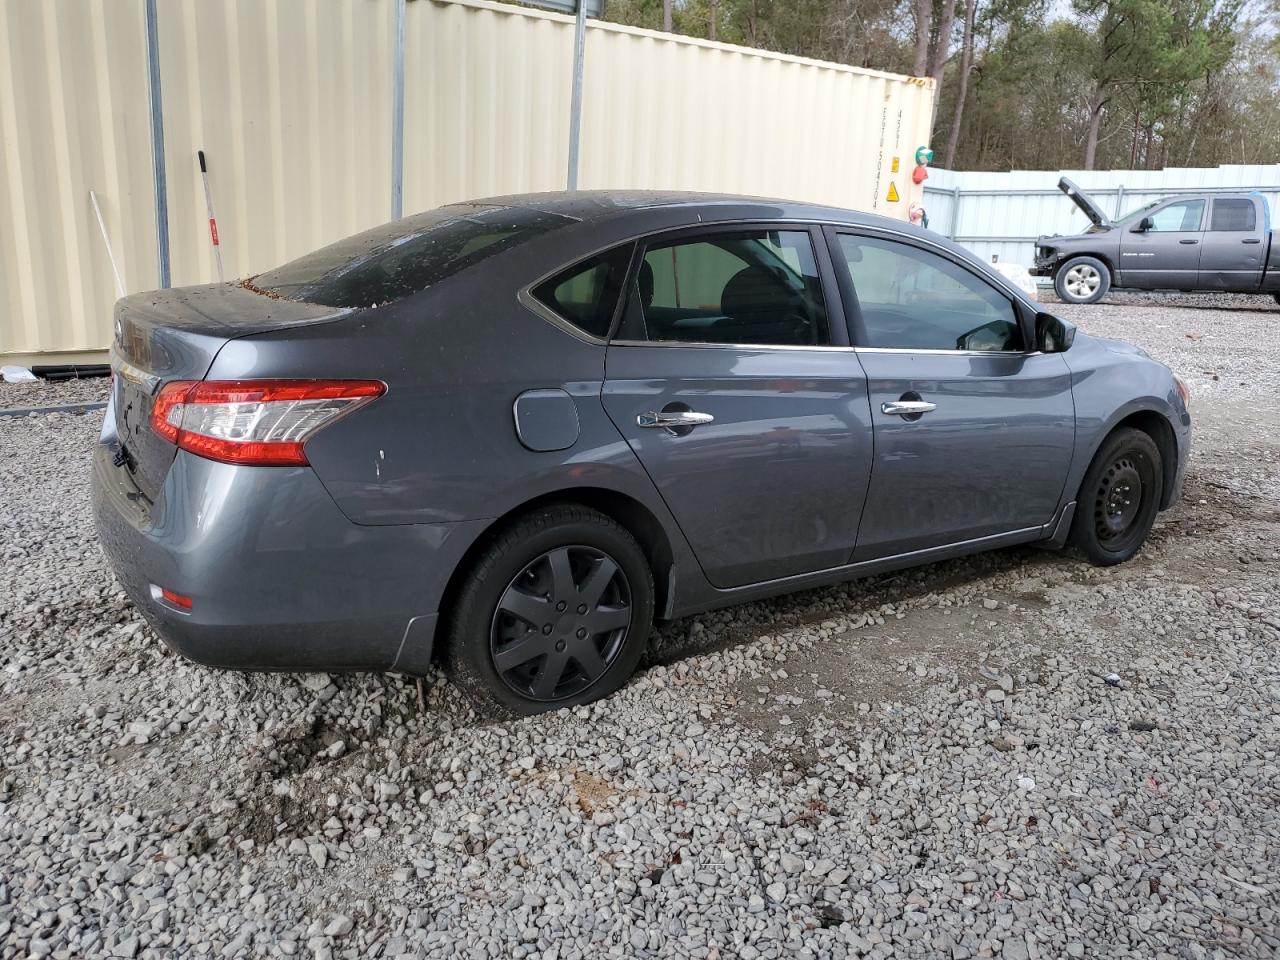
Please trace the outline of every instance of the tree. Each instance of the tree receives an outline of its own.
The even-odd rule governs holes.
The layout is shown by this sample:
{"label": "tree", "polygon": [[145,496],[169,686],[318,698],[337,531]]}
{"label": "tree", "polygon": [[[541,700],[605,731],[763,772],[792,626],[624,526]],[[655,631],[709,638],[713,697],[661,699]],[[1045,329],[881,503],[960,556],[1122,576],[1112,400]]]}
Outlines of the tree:
{"label": "tree", "polygon": [[1090,99],[1090,122],[1085,144],[1084,168],[1093,170],[1104,111],[1122,94],[1134,116],[1133,155],[1135,162],[1139,133],[1144,115],[1150,125],[1168,118],[1179,98],[1185,96],[1189,83],[1223,66],[1222,54],[1231,52],[1220,42],[1222,25],[1237,22],[1243,0],[1215,3],[1210,0],[1074,0],[1074,9],[1094,30],[1091,64],[1093,87]]}
{"label": "tree", "polygon": [[945,68],[949,58],[954,28],[956,0],[915,0],[914,7],[915,32],[913,76],[931,76],[934,80],[933,109],[930,126],[931,132],[935,125],[944,77]]}
{"label": "tree", "polygon": [[[946,169],[953,169],[957,148],[970,77],[972,71],[974,35],[979,0],[967,0],[965,12],[960,61],[957,80],[958,85],[953,116],[947,142],[943,165]],[[940,96],[935,92],[934,113],[936,117]]]}

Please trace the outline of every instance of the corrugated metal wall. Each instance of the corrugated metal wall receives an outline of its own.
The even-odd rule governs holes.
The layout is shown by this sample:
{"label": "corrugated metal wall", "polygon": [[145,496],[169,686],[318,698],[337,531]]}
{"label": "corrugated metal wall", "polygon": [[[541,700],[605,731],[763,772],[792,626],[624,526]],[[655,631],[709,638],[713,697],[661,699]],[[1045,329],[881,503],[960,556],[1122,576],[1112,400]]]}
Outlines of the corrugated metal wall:
{"label": "corrugated metal wall", "polygon": [[133,291],[154,285],[157,267],[152,208],[151,160],[142,4],[97,0],[75,3],[16,1],[0,4],[0,355],[41,350],[70,350],[104,346],[109,332],[109,309],[115,297],[114,283],[88,193],[95,190],[126,282]]}
{"label": "corrugated metal wall", "polygon": [[1215,168],[1172,168],[1161,171],[1071,171],[955,172],[935,169],[925,185],[925,202],[931,229],[953,238],[984,259],[1031,265],[1037,236],[1080,233],[1090,224],[1081,211],[1056,188],[1059,178],[1066,175],[1097,202],[1109,216],[1119,216],[1153,200],[1182,191],[1261,190],[1268,197],[1273,219],[1280,219],[1280,164],[1268,165],[1232,165]]}
{"label": "corrugated metal wall", "polygon": [[[390,175],[392,0],[271,0],[165,0],[159,5],[159,25],[173,286],[206,283],[215,279],[197,151],[206,153],[227,278],[245,276],[389,219]],[[139,276],[136,288],[155,286],[155,276]]]}
{"label": "corrugated metal wall", "polygon": [[[392,120],[395,0],[164,0],[157,7],[173,284],[209,283],[215,274],[196,150],[207,154],[227,278],[249,275],[391,217]],[[157,267],[143,0],[0,0],[0,315],[0,357],[25,360],[38,353],[96,351],[108,346],[114,282],[88,194],[96,190],[128,291],[155,287]],[[696,189],[809,199],[901,216],[920,191],[910,185],[911,157],[926,133],[933,90],[928,82],[591,21],[587,36],[580,186]],[[403,211],[409,213],[465,198],[564,187],[566,177],[574,18],[479,0],[413,0],[406,7]],[[901,197],[896,204],[885,200],[891,179]]]}

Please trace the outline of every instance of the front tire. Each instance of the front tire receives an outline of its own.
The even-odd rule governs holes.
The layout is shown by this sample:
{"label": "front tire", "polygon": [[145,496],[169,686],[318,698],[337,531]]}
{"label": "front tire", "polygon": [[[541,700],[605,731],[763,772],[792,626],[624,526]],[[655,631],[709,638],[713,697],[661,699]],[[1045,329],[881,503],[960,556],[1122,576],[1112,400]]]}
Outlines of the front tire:
{"label": "front tire", "polygon": [[1127,561],[1139,551],[1151,530],[1163,493],[1163,467],[1159,448],[1149,435],[1137,429],[1123,428],[1112,433],[1097,452],[1081,484],[1070,537],[1072,543],[1094,565],[1107,566]]}
{"label": "front tire", "polygon": [[1091,256],[1079,256],[1070,259],[1061,265],[1054,276],[1054,287],[1058,297],[1066,303],[1077,304],[1092,304],[1102,299],[1110,289],[1112,279],[1110,269],[1100,260]]}
{"label": "front tire", "polygon": [[654,604],[653,577],[642,548],[626,529],[604,514],[582,506],[566,504],[542,507],[511,524],[483,553],[467,576],[453,608],[445,656],[446,671],[484,714],[529,715],[591,702],[618,690],[633,673],[645,649],[652,624]]}

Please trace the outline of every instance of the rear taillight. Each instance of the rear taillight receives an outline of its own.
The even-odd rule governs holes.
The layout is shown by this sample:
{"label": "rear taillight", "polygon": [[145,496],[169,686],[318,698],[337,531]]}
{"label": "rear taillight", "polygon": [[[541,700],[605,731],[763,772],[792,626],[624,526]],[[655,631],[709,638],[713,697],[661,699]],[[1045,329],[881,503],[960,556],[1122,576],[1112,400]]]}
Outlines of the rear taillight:
{"label": "rear taillight", "polygon": [[307,465],[303,444],[324,426],[380,396],[387,389],[381,381],[349,380],[241,380],[237,381],[176,381],[166,384],[159,393],[151,413],[151,426],[159,435],[180,448],[220,462],[265,466]]}

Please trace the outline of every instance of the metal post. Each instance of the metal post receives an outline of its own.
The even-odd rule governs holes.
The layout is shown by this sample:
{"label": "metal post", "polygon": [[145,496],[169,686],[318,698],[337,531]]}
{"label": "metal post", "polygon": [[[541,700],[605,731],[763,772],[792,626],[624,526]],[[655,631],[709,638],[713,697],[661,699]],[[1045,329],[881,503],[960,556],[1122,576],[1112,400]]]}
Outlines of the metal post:
{"label": "metal post", "polygon": [[575,34],[570,117],[567,190],[577,190],[578,178],[584,61],[586,24],[586,0],[578,0],[575,21]]}
{"label": "metal post", "polygon": [[403,207],[404,100],[405,68],[405,22],[406,0],[395,0],[394,9],[392,136],[391,203],[391,219],[401,219]]}
{"label": "metal post", "polygon": [[960,211],[961,197],[961,191],[959,186],[952,188],[952,193],[953,205],[949,232],[947,237],[954,241],[956,237]]}
{"label": "metal post", "polygon": [[170,257],[162,101],[156,0],[145,0],[144,7],[152,153],[153,159],[153,181],[159,288],[170,287]]}
{"label": "metal post", "polygon": [[1114,213],[1114,215],[1117,219],[1123,215],[1123,205],[1125,194],[1125,188],[1123,184],[1118,187]]}

